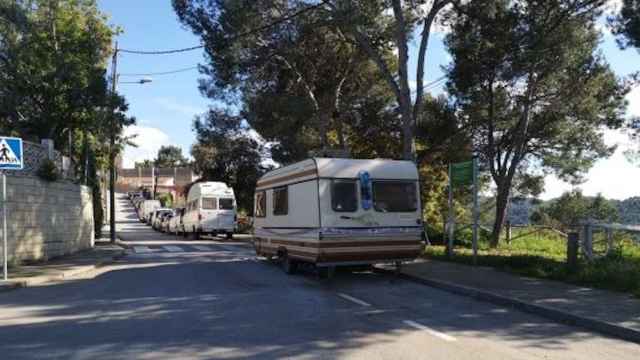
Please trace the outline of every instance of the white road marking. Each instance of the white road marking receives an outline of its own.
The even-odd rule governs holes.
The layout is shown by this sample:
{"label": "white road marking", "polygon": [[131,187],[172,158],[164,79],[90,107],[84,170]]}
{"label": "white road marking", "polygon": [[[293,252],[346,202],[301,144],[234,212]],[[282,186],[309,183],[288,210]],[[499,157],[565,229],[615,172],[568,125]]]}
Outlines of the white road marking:
{"label": "white road marking", "polygon": [[146,246],[134,246],[133,249],[135,253],[141,254],[154,252],[155,250],[150,248]]}
{"label": "white road marking", "polygon": [[181,247],[175,246],[163,246],[164,249],[170,252],[182,252],[184,251]]}
{"label": "white road marking", "polygon": [[453,342],[458,340],[456,338],[441,332],[432,329],[424,325],[411,320],[405,320],[402,322],[418,330],[424,331],[431,335],[439,338],[446,341]]}
{"label": "white road marking", "polygon": [[358,304],[362,306],[370,307],[372,305],[364,301],[351,296],[343,293],[338,293],[338,297],[339,296],[354,303]]}
{"label": "white road marking", "polygon": [[192,247],[198,250],[203,251],[211,251],[213,250],[209,247],[205,246],[192,245]]}

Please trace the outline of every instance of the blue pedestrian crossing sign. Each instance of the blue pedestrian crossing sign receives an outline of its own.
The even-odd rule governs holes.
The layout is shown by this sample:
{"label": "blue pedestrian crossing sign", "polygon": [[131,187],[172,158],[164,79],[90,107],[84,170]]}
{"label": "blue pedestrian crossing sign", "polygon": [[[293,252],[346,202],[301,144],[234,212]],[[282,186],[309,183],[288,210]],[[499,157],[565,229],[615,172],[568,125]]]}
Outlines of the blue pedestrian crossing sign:
{"label": "blue pedestrian crossing sign", "polygon": [[23,169],[23,146],[22,139],[18,138],[8,137],[0,137],[0,170],[19,170]]}

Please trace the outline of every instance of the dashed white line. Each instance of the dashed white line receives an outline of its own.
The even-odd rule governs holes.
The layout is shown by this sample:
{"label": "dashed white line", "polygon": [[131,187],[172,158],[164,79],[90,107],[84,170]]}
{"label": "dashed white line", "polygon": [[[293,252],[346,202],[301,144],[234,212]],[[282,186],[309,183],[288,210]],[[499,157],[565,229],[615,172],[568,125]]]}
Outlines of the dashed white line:
{"label": "dashed white line", "polygon": [[347,300],[360,305],[363,306],[369,307],[372,305],[364,301],[351,296],[343,293],[338,293],[338,297],[339,296]]}
{"label": "dashed white line", "polygon": [[402,322],[418,330],[424,331],[431,335],[439,338],[446,341],[453,342],[457,340],[455,337],[449,335],[432,329],[424,325],[411,320],[405,320]]}
{"label": "dashed white line", "polygon": [[170,252],[182,252],[185,251],[181,248],[177,246],[163,246],[164,249]]}

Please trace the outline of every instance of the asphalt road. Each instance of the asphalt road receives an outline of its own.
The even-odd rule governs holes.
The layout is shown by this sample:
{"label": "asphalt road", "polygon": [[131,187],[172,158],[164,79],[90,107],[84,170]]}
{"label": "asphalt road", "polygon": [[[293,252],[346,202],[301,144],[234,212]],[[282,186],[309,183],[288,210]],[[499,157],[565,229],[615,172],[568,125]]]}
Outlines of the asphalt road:
{"label": "asphalt road", "polygon": [[640,346],[556,323],[516,311],[458,296],[386,275],[369,272],[338,272],[332,280],[320,280],[311,272],[290,276],[284,274],[276,265],[255,257],[251,247],[239,242],[229,243],[218,240],[186,241],[176,237],[153,233],[133,222],[120,221],[127,228],[125,239],[130,246],[129,255],[118,263],[90,276],[54,285],[23,289],[0,294],[0,359],[131,359],[173,358],[178,359],[269,359],[284,358],[307,359],[576,359],[640,359]]}

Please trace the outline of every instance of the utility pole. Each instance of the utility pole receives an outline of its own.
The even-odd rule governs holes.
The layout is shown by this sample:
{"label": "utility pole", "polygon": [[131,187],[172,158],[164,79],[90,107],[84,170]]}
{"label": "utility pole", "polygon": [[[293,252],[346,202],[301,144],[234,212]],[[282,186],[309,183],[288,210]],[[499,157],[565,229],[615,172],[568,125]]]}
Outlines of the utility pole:
{"label": "utility pole", "polygon": [[[109,162],[110,170],[109,181],[110,225],[110,239],[111,243],[116,243],[115,201],[115,183],[116,179],[115,158],[116,149],[115,142],[116,135],[115,110],[116,112],[115,104],[112,104],[112,110],[110,128],[111,128],[110,135],[110,147]],[[116,40],[115,49],[112,58],[112,96],[116,96],[117,83],[118,79],[117,70],[118,44]]]}
{"label": "utility pole", "polygon": [[448,171],[449,175],[448,198],[448,218],[446,230],[447,236],[447,244],[446,251],[449,258],[453,257],[454,235],[454,220],[453,197],[453,191],[452,170],[452,166],[453,165],[449,164]]}
{"label": "utility pole", "polygon": [[473,260],[473,264],[477,266],[478,246],[479,215],[478,192],[479,192],[478,175],[478,159],[477,155],[474,155],[472,164],[473,168],[473,231],[472,236]]}

